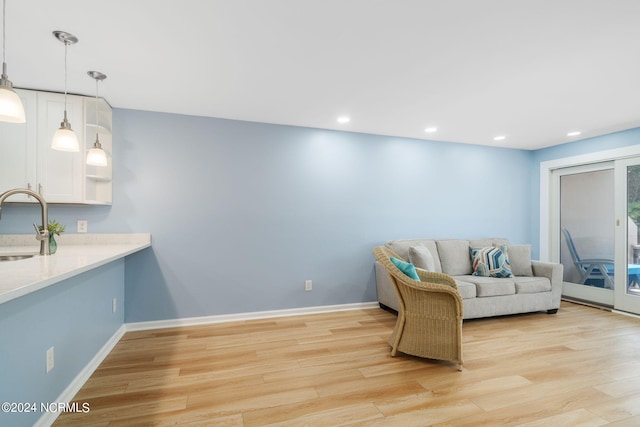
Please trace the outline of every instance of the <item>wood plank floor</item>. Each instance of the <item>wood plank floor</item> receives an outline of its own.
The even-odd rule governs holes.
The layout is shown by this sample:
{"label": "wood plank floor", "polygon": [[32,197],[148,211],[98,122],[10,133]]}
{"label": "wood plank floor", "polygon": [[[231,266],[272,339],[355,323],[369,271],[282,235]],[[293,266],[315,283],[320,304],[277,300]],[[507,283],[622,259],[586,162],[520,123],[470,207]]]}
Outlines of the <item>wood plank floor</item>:
{"label": "wood plank floor", "polygon": [[75,397],[75,401],[90,404],[90,413],[63,413],[54,426],[314,426],[621,426],[640,426],[640,319],[624,316],[564,301],[557,315],[542,313],[467,321],[463,325],[465,365],[461,373],[451,364],[402,355],[392,358],[386,341],[397,318],[382,309],[363,310],[127,333]]}

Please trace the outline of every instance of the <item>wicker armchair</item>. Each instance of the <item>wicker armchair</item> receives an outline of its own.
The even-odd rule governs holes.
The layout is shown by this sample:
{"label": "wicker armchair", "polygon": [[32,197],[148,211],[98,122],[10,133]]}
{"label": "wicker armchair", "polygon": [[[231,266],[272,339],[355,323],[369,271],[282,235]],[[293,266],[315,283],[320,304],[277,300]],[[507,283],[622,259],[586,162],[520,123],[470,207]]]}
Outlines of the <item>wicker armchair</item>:
{"label": "wicker armchair", "polygon": [[390,257],[402,259],[386,246],[377,246],[373,251],[376,258],[386,269],[397,292],[400,306],[397,322],[388,343],[392,346],[391,356],[395,356],[398,351],[412,355],[427,358],[456,362],[458,370],[462,370],[462,325],[463,309],[462,300],[454,280],[449,275],[416,269],[421,281],[410,279],[391,262]]}

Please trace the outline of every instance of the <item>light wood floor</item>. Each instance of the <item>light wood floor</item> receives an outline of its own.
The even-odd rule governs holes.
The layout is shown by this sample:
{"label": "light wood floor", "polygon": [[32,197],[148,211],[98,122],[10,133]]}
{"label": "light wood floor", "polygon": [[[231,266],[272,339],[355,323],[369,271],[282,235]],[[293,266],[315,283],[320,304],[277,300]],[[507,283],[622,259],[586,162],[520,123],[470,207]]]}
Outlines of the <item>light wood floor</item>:
{"label": "light wood floor", "polygon": [[76,401],[90,403],[90,413],[61,415],[55,426],[201,425],[206,426],[515,426],[640,426],[640,320],[589,307],[564,302],[556,316],[544,313],[469,321],[463,324],[465,370],[457,372],[454,365],[401,355],[391,359],[386,341],[395,322],[396,315],[377,309],[127,333],[76,396]]}

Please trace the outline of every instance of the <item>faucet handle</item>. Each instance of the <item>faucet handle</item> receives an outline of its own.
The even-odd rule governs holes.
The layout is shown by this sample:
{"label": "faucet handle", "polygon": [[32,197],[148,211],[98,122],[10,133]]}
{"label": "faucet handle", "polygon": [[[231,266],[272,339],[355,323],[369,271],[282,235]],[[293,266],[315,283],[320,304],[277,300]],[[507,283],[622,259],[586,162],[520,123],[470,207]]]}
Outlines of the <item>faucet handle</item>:
{"label": "faucet handle", "polygon": [[39,241],[41,241],[49,237],[49,230],[47,229],[40,230],[36,223],[33,223],[33,225],[37,233],[36,238]]}

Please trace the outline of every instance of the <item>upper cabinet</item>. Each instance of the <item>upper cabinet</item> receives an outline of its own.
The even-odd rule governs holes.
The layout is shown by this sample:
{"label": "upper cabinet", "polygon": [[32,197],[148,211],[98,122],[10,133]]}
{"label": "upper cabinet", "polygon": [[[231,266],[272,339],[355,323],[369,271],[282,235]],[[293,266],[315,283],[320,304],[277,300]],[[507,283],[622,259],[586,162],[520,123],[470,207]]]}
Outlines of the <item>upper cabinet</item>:
{"label": "upper cabinet", "polygon": [[[78,138],[80,149],[78,153],[57,151],[51,148],[51,141],[63,118],[65,106],[64,94],[24,90],[16,90],[25,105],[26,120],[25,124],[0,123],[0,192],[15,188],[28,188],[38,192],[50,203],[112,204],[112,140],[111,135],[112,113],[108,104],[104,100],[98,99],[98,111],[96,115],[96,99],[91,97],[68,95],[66,106],[68,119]],[[87,166],[85,161],[88,150],[92,147],[96,137],[96,131],[109,162],[106,167]],[[31,201],[25,196],[17,195],[11,197],[7,202]]]}
{"label": "upper cabinet", "polygon": [[[19,124],[0,122],[0,192],[15,188],[26,188],[36,191],[37,182],[35,178],[37,161],[35,116],[36,118],[36,92],[16,90],[22,101],[25,109],[26,123]],[[19,195],[10,197],[8,202],[29,201],[26,195]]]}
{"label": "upper cabinet", "polygon": [[[37,185],[36,190],[50,203],[82,203],[82,186],[83,160],[82,156],[83,136],[83,108],[82,97],[67,95],[67,116],[72,128],[76,134],[81,148],[78,153],[58,151],[51,148],[51,143],[55,131],[59,128],[64,116],[65,104],[63,94],[44,92],[37,92],[37,116],[33,121],[36,126],[36,139],[37,163],[35,181]],[[26,123],[30,123],[29,116]]]}

